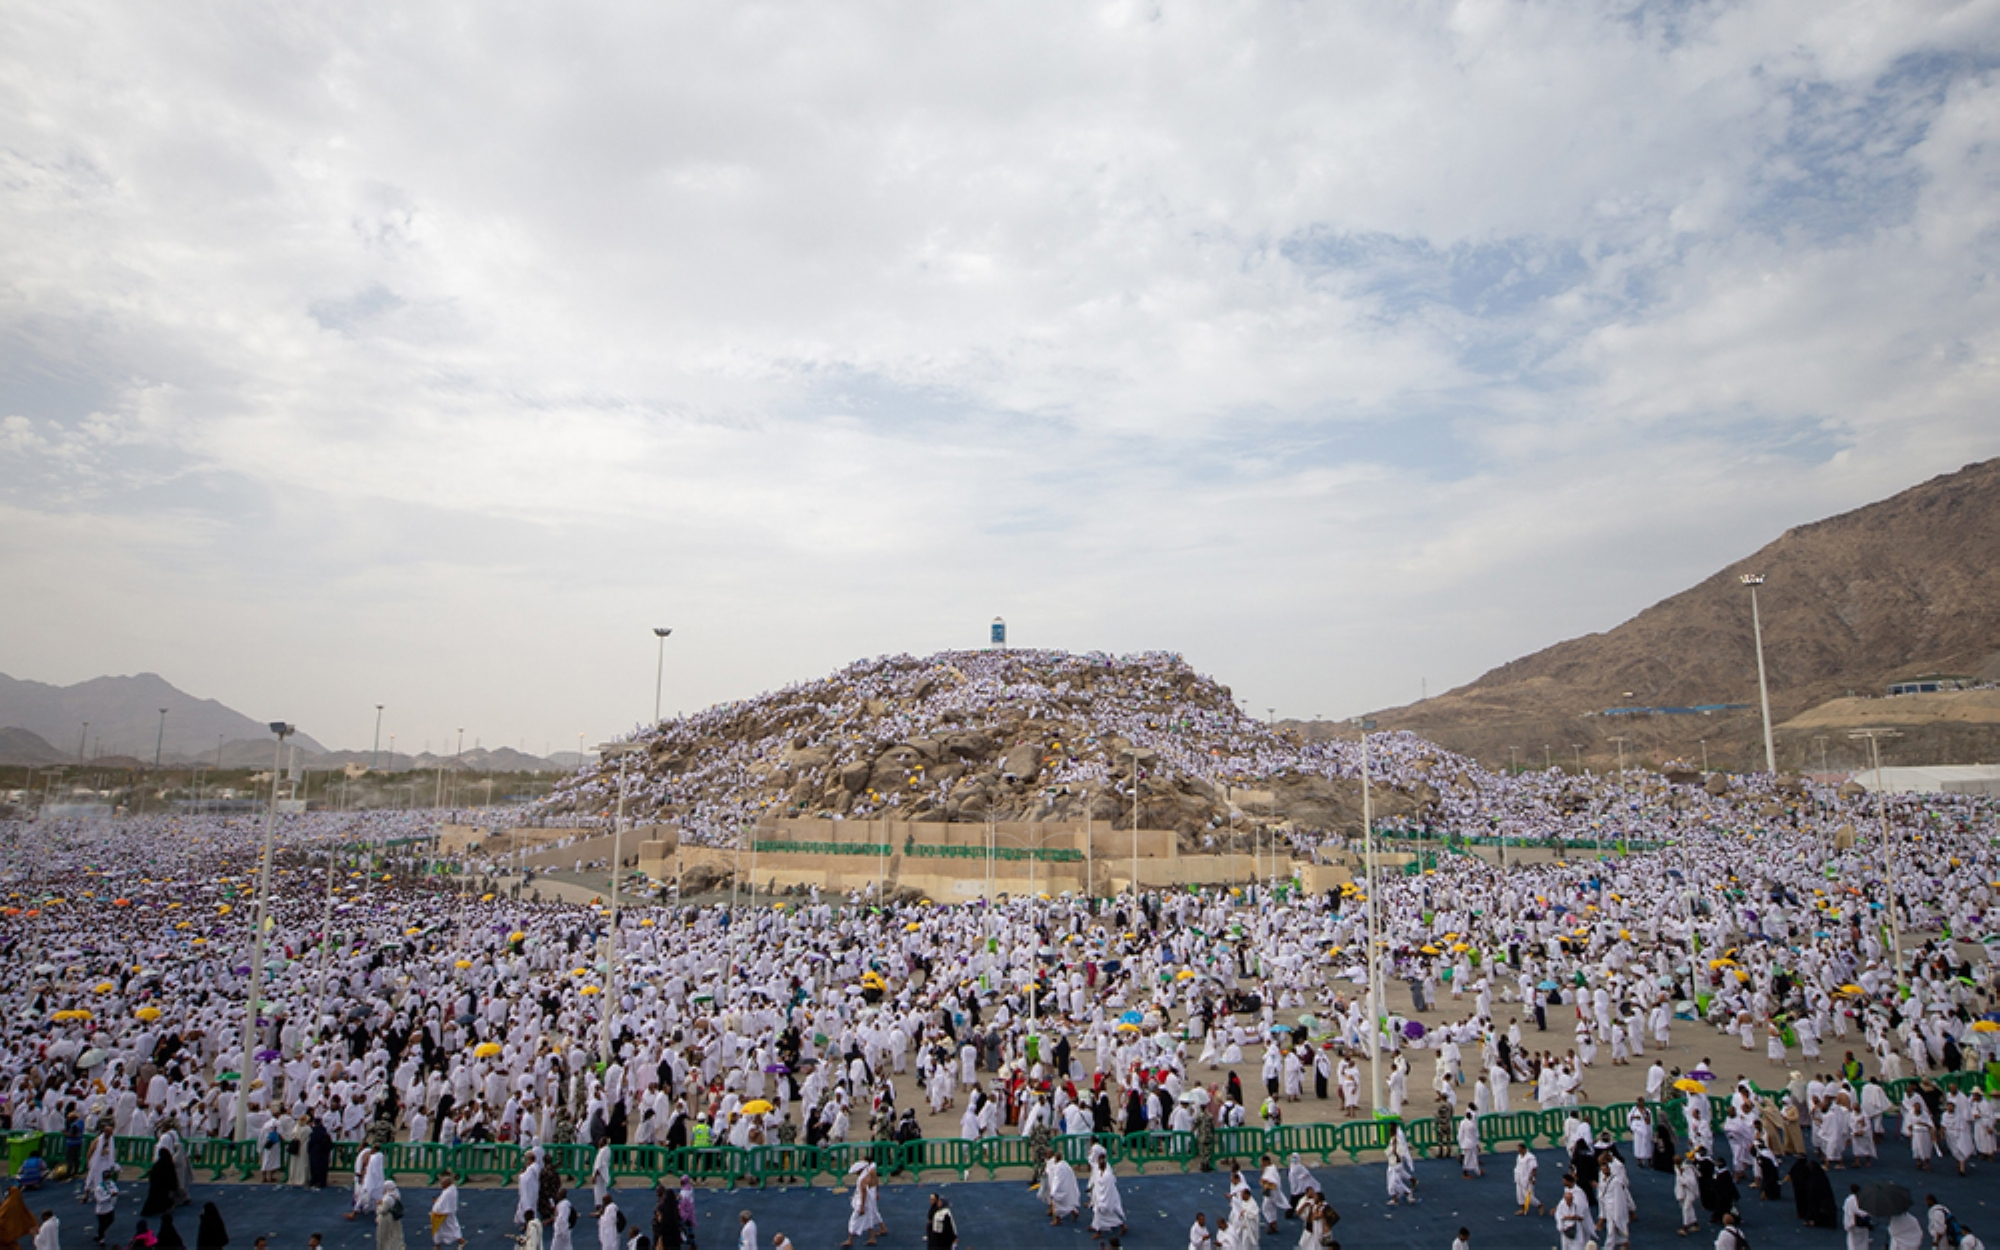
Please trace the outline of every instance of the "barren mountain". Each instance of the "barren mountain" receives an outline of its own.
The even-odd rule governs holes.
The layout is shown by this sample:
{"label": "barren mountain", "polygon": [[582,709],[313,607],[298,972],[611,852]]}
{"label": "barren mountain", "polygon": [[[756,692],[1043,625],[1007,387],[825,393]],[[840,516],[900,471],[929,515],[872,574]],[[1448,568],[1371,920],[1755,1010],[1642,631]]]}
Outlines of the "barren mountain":
{"label": "barren mountain", "polygon": [[[1978,674],[2000,647],[2000,459],[1933,479],[1884,501],[1787,531],[1777,540],[1610,630],[1563,642],[1490,671],[1472,683],[1428,700],[1376,714],[1381,727],[1407,729],[1492,763],[1572,763],[1578,750],[1592,767],[1614,759],[1621,736],[1629,759],[1656,762],[1673,755],[1699,764],[1704,744],[1715,768],[1762,767],[1750,596],[1739,576],[1754,572],[1767,578],[1759,593],[1773,720],[1780,723],[1836,696],[1882,694],[1893,679],[1925,672]],[[1917,757],[1935,749],[1994,755],[1994,745],[1958,736],[1928,746],[1921,736],[1889,748],[1901,763],[1941,762]],[[1812,725],[1780,734],[1780,768],[1819,767]],[[1611,709],[1684,707],[1743,703],[1742,708],[1704,713],[1602,714]],[[1858,753],[1842,733],[1826,744],[1832,766],[1852,765]]]}
{"label": "barren mountain", "polygon": [[[158,746],[165,757],[212,755],[218,739],[264,736],[266,726],[212,699],[197,699],[152,672],[129,676],[105,676],[63,687],[0,675],[0,726],[22,728],[38,735],[72,760],[117,753],[151,762]],[[307,750],[319,751],[321,747],[303,734],[293,740]],[[167,708],[162,745],[160,708]]]}

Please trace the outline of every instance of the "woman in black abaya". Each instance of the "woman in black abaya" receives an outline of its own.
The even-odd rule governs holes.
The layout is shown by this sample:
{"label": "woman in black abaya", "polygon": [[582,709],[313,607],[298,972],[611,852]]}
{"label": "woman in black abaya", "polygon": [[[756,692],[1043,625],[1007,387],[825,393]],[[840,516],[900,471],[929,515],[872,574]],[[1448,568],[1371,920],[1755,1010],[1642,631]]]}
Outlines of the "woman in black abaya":
{"label": "woman in black abaya", "polygon": [[161,1147],[147,1173],[148,1187],[146,1197],[139,1213],[141,1217],[157,1217],[174,1209],[179,1189],[178,1170],[170,1150]]}
{"label": "woman in black abaya", "polygon": [[315,1118],[306,1145],[308,1164],[308,1188],[323,1189],[328,1186],[331,1159],[334,1143],[324,1124]]}

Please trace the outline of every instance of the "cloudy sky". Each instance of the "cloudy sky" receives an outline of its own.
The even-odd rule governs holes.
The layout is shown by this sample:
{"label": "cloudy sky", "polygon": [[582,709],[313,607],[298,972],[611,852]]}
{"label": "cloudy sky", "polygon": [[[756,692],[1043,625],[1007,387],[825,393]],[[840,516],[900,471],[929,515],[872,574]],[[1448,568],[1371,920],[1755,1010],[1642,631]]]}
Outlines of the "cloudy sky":
{"label": "cloudy sky", "polygon": [[542,751],[624,730],[652,711],[656,624],[669,625],[665,705],[685,709],[815,676],[856,656],[979,645],[997,613],[1021,646],[1177,650],[1278,715],[1346,715],[1432,693],[1557,639],[1607,627],[1781,533],[1999,452],[2000,1],[1756,0],[1722,3],[505,4],[154,5],[77,2],[0,8],[0,671],[51,682],[149,669],[261,719],[289,717],[328,745],[366,745],[378,701],[404,749],[450,734]]}

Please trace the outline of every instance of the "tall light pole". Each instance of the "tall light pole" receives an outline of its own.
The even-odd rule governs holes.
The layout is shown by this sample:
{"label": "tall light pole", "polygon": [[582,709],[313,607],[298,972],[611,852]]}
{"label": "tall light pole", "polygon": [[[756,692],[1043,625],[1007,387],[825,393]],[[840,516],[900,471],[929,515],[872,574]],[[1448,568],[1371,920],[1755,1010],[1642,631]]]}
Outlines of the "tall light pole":
{"label": "tall light pole", "polygon": [[601,759],[616,757],[618,761],[618,798],[614,828],[614,842],[609,893],[609,922],[606,941],[606,980],[601,1018],[601,1060],[608,1065],[612,1057],[612,1016],[619,997],[618,985],[619,883],[622,866],[622,836],[625,820],[626,768],[629,758],[643,749],[638,744],[627,742],[601,743],[598,750]]}
{"label": "tall light pole", "polygon": [[1622,736],[1615,736],[1607,739],[1616,745],[1618,756],[1618,766],[1621,777],[1625,769],[1625,762],[1624,745],[1629,739]]}
{"label": "tall light pole", "polygon": [[1886,791],[1883,781],[1879,747],[1879,739],[1900,737],[1899,731],[1869,728],[1852,731],[1847,735],[1852,739],[1864,739],[1868,742],[1875,779],[1883,863],[1892,951],[1894,961],[1893,975],[1899,982],[1902,974],[1902,956],[1900,944],[1900,924],[1896,910],[1897,896],[1890,836],[1886,813]]}
{"label": "tall light pole", "polygon": [[1140,781],[1139,750],[1135,747],[1127,748],[1127,754],[1131,757],[1133,790],[1132,859],[1132,882],[1133,905],[1136,914],[1139,902],[1139,866]]}
{"label": "tall light pole", "polygon": [[1763,733],[1767,771],[1775,775],[1776,769],[1765,662],[1761,639],[1761,626],[1757,590],[1765,581],[1764,574],[1746,573],[1740,577],[1741,583],[1750,589],[1753,615],[1753,637],[1756,654]]}
{"label": "tall light pole", "polygon": [[156,773],[161,767],[165,721],[168,712],[168,708],[159,708],[160,719],[156,741],[155,769]]}
{"label": "tall light pole", "polygon": [[377,714],[371,752],[370,771],[374,771],[378,765],[382,721],[384,705],[378,704],[374,706]]}
{"label": "tall light pole", "polygon": [[248,1097],[257,1038],[257,1022],[262,988],[264,937],[267,913],[278,789],[282,771],[284,739],[296,732],[296,725],[273,721],[268,727],[276,736],[271,791],[260,857],[258,890],[251,936],[250,976],[234,1118],[234,1135],[237,1140],[247,1140]]}
{"label": "tall light pole", "polygon": [[658,640],[658,659],[656,665],[656,694],[654,720],[656,726],[661,718],[661,695],[663,683],[664,641],[672,632],[671,627],[654,627],[653,632]]}
{"label": "tall light pole", "polygon": [[1378,948],[1379,938],[1377,899],[1380,883],[1376,864],[1375,845],[1372,833],[1372,800],[1367,733],[1371,723],[1363,720],[1360,724],[1361,768],[1364,834],[1364,862],[1367,875],[1366,912],[1367,949],[1370,1004],[1369,1021],[1371,1097],[1374,1115],[1378,1121],[1382,1117],[1383,1097],[1380,1056],[1384,999]]}

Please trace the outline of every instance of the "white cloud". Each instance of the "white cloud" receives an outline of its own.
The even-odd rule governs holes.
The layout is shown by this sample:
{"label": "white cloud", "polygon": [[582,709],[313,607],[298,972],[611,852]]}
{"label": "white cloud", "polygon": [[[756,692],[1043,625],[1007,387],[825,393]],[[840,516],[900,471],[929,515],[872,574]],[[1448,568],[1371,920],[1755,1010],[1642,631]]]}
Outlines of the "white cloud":
{"label": "white cloud", "polygon": [[[683,706],[804,677],[859,653],[968,644],[995,610],[1026,640],[1081,647],[1183,647],[1261,705],[1332,714],[1412,697],[1562,635],[1605,626],[1794,524],[1993,453],[1996,3],[1389,4],[1327,6],[1126,4],[1024,8],[361,6],[188,12],[112,2],[9,10],[0,23],[0,473],[13,561],[58,562],[8,663],[48,680],[152,667],[205,694],[288,704],[322,741],[359,741],[378,700],[441,733],[465,721],[506,742],[608,731],[637,715],[655,618],[676,623]],[[115,621],[125,595],[157,606],[143,631]]]}

